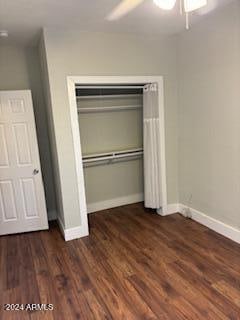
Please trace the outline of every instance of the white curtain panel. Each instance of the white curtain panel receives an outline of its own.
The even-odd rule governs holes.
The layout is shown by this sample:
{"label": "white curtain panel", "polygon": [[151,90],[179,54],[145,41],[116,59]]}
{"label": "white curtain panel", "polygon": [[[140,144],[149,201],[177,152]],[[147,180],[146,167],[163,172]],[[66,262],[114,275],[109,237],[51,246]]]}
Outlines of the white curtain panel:
{"label": "white curtain panel", "polygon": [[152,83],[144,86],[143,93],[143,107],[144,137],[144,197],[145,207],[149,208],[158,209],[162,206],[161,197],[162,192],[161,187],[160,145],[160,122],[159,117],[158,94],[158,87],[156,83]]}

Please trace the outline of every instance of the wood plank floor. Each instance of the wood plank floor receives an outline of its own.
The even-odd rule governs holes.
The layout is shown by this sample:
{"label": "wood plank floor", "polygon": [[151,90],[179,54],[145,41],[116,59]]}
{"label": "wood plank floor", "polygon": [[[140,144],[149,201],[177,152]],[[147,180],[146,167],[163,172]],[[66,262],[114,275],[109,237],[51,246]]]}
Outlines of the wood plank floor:
{"label": "wood plank floor", "polygon": [[[141,203],[90,214],[90,236],[85,238],[64,243],[57,226],[53,224],[49,231],[36,232],[25,234],[0,237],[0,319],[58,320],[93,319],[145,319],[164,319],[185,320],[210,319],[217,320],[240,319],[240,246],[200,225],[177,214],[166,217],[161,217],[143,208]],[[20,304],[35,303],[54,304],[54,311],[4,311],[2,306],[6,303]]]}

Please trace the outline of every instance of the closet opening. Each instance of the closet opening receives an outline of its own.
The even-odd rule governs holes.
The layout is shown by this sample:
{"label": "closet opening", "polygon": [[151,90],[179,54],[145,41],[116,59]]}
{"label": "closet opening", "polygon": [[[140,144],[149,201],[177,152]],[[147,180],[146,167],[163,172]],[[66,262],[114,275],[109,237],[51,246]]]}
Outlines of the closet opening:
{"label": "closet opening", "polygon": [[163,89],[163,78],[159,76],[77,76],[68,76],[67,81],[70,106],[70,112],[75,159],[75,163],[81,224],[81,233],[83,237],[89,234],[87,214],[93,212],[137,202],[144,201],[145,207],[155,209],[161,215],[168,215],[166,176],[165,149],[164,108]]}
{"label": "closet opening", "polygon": [[94,84],[92,85],[76,85],[76,96],[82,155],[87,211],[89,213],[133,203],[144,201],[143,158],[143,88],[144,84],[116,85],[107,84],[101,85]]}

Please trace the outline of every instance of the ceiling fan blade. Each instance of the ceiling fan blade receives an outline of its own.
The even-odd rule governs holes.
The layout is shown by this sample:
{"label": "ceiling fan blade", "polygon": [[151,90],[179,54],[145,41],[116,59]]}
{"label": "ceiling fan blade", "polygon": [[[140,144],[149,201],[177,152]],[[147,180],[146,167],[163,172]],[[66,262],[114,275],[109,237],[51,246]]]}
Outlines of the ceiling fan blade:
{"label": "ceiling fan blade", "polygon": [[153,0],[154,3],[160,8],[164,10],[172,10],[174,7],[176,3],[176,0]]}
{"label": "ceiling fan blade", "polygon": [[110,21],[116,20],[120,18],[128,13],[138,6],[138,5],[144,1],[145,0],[122,0],[113,10],[107,17],[106,19]]}
{"label": "ceiling fan blade", "polygon": [[201,8],[207,5],[207,0],[184,0],[184,8],[186,13],[188,13]]}

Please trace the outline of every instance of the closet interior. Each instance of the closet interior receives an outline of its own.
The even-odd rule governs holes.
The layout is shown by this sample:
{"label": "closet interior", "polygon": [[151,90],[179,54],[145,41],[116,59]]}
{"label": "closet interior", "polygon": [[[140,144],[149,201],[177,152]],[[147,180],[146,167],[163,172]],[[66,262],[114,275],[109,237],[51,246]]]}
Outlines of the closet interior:
{"label": "closet interior", "polygon": [[121,205],[142,201],[143,199],[143,93],[143,85],[107,85],[76,85],[76,94],[80,136],[84,174],[86,198],[88,213]]}

